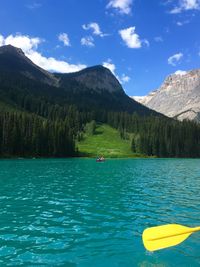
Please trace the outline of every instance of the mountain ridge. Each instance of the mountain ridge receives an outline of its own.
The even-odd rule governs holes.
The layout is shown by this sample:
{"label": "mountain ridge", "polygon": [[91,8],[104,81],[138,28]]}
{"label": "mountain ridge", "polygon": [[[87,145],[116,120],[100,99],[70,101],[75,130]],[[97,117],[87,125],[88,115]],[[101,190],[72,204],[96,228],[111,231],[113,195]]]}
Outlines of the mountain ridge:
{"label": "mountain ridge", "polygon": [[169,117],[177,119],[181,121],[185,119],[192,120],[200,122],[200,69],[194,69],[182,74],[177,74],[175,73],[168,76],[164,81],[160,88],[151,92],[146,96],[140,99],[134,98],[142,104],[148,107]]}
{"label": "mountain ridge", "polygon": [[[51,73],[34,64],[31,60],[27,58],[21,49],[9,45],[0,47],[0,69],[1,75],[5,77],[3,82],[9,90],[17,96],[16,87],[21,93],[19,94],[27,95],[27,89],[30,93],[42,97],[44,94],[54,102],[54,98],[66,103],[75,104],[83,109],[94,109],[92,108],[111,110],[133,112],[137,112],[142,115],[143,114],[149,115],[152,114],[160,116],[161,115],[145,107],[127,96],[119,82],[109,69],[99,65],[87,68],[74,73],[68,73],[64,74],[58,73]],[[17,86],[20,80],[21,87]],[[15,102],[15,98],[11,100]],[[24,90],[26,87],[26,93]]]}
{"label": "mountain ridge", "polygon": [[7,45],[5,46],[1,46],[0,49],[0,71],[7,71],[21,74],[33,80],[39,80],[39,81],[47,84],[53,86],[58,86],[58,82],[56,78],[52,74],[33,63],[29,58],[25,56],[25,54],[21,48],[18,48],[11,45]]}
{"label": "mountain ridge", "polygon": [[[88,67],[79,71],[70,73],[62,74],[60,74],[56,73],[55,76],[60,78],[61,80],[61,86],[62,84],[62,78],[64,77],[73,79],[81,83],[86,85],[88,88],[92,88],[95,90],[107,90],[110,92],[114,92],[118,91],[119,92],[124,90],[119,82],[109,69],[101,65],[96,65],[94,66]],[[96,80],[95,83],[95,88],[94,85],[94,80]],[[102,80],[101,76],[103,76]]]}

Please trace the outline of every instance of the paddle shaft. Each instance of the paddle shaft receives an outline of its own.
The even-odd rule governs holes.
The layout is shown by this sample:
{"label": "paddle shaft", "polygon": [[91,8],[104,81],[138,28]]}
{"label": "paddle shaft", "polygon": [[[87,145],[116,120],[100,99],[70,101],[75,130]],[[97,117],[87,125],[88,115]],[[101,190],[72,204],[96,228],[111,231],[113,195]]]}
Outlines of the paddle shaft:
{"label": "paddle shaft", "polygon": [[181,235],[186,234],[192,233],[195,232],[200,231],[200,227],[196,227],[192,228],[186,231],[182,232],[178,234],[168,235],[155,238],[149,239],[149,241],[160,240],[161,239],[168,238]]}

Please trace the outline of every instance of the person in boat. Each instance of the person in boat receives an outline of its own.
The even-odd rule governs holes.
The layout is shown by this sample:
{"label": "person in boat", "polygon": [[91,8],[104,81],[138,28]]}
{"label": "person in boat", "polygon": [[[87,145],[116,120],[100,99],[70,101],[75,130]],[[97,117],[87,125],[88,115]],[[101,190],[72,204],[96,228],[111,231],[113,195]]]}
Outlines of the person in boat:
{"label": "person in boat", "polygon": [[97,158],[97,161],[105,161],[105,158],[102,156],[101,156]]}

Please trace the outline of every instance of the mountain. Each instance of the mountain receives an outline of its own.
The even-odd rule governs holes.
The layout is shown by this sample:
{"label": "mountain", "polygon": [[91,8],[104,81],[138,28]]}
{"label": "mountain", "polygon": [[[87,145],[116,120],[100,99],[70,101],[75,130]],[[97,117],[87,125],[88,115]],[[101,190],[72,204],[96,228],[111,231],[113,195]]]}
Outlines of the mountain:
{"label": "mountain", "polygon": [[163,84],[162,84],[160,88],[152,92],[148,95],[140,99],[136,98],[139,102],[156,111],[164,114],[170,117],[175,118],[181,121],[184,119],[192,120],[200,122],[200,69],[195,69],[197,70],[192,70],[182,74],[173,74],[167,77]]}
{"label": "mountain", "polygon": [[20,74],[30,79],[42,82],[52,86],[57,86],[58,82],[55,76],[52,74],[44,70],[38,66],[33,63],[29,58],[25,56],[24,52],[19,48],[17,48],[11,45],[8,45],[0,47],[0,72],[8,72],[13,75],[20,75]]}
{"label": "mountain", "polygon": [[[90,67],[75,73],[62,74],[54,73],[50,73],[37,66],[29,59],[25,55],[21,49],[9,45],[0,47],[0,95],[7,103],[15,105],[22,105],[18,102],[22,102],[26,96],[31,95],[33,101],[36,102],[41,99],[54,105],[57,104],[64,105],[73,104],[82,110],[102,110],[136,112],[142,115],[151,115],[149,114],[160,115],[131,99],[125,94],[122,87],[116,78],[109,69],[99,65],[99,66]],[[27,110],[32,112],[34,110]]]}
{"label": "mountain", "polygon": [[[110,147],[111,151],[116,150],[115,156],[122,155],[123,146],[118,150],[119,146],[114,144],[117,139],[124,140],[126,144],[132,152],[138,155],[143,155],[163,157],[200,157],[200,125],[193,122],[180,122],[170,119],[163,115],[146,107],[127,96],[122,87],[111,71],[101,66],[90,67],[75,73],[66,74],[50,73],[37,66],[26,57],[21,49],[10,46],[0,47],[0,157],[59,157],[80,156],[78,149],[80,142],[84,143],[85,133],[88,124],[92,126],[95,122],[113,127],[115,131],[115,138],[110,130],[107,141],[102,136],[101,140],[105,141],[106,148]],[[94,139],[98,142],[101,129],[97,129]],[[164,87],[170,87],[171,80],[169,80]],[[95,149],[90,138],[89,144]],[[191,81],[196,82],[195,74]]]}
{"label": "mountain", "polygon": [[68,79],[72,79],[78,82],[82,85],[88,87],[86,88],[92,89],[97,92],[100,91],[106,91],[112,93],[117,93],[115,92],[122,93],[123,89],[121,85],[109,69],[106,68],[101,65],[96,65],[98,66],[89,67],[80,71],[75,73],[61,74],[56,74],[55,73],[56,77],[60,78],[60,85],[64,87],[66,81],[67,83]]}

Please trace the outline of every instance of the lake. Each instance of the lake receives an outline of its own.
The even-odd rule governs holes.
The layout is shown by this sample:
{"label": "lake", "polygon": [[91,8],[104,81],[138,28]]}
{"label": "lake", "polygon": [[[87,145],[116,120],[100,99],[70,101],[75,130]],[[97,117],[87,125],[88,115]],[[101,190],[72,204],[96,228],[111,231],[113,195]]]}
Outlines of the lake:
{"label": "lake", "polygon": [[141,236],[144,229],[148,227],[171,223],[177,223],[193,227],[200,225],[200,159],[120,159],[97,163],[92,159],[35,159],[29,160],[19,159],[17,160],[0,160],[0,266],[70,266],[96,267],[171,266],[200,266],[200,233],[195,233],[178,246],[154,252],[147,252],[143,246]]}

